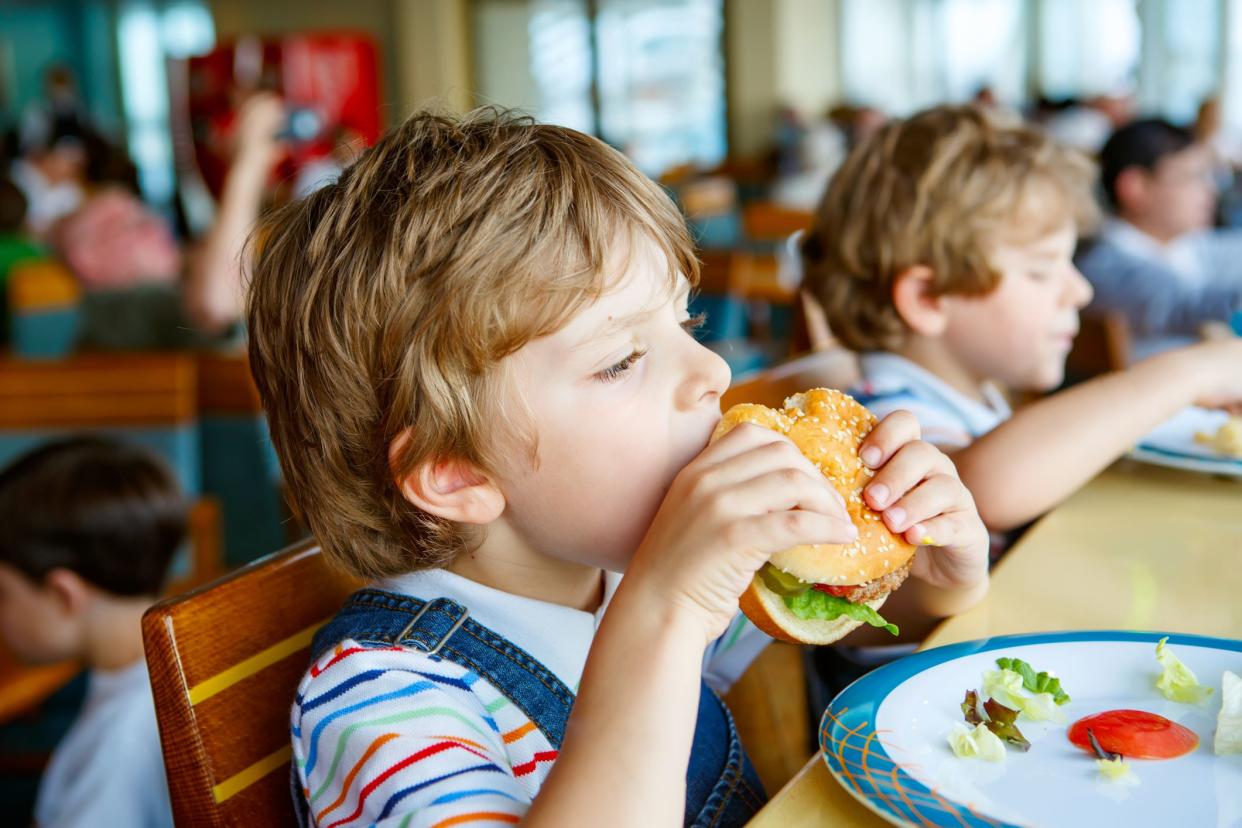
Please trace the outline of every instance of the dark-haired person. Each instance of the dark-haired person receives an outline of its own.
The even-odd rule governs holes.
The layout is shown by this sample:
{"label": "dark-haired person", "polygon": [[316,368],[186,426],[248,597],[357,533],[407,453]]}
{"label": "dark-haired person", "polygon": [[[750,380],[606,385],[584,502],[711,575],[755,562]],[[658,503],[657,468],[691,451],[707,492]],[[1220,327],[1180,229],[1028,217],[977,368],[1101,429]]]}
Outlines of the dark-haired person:
{"label": "dark-haired person", "polygon": [[1112,213],[1099,235],[1077,258],[1076,264],[1093,285],[1095,296],[1086,313],[1120,312],[1126,317],[1135,336],[1135,359],[1197,340],[1204,323],[1226,320],[1242,306],[1242,231],[1212,229],[1217,196],[1210,149],[1196,142],[1192,132],[1159,119],[1139,120],[1115,131],[1100,153],[1100,181]]}
{"label": "dark-haired person", "polygon": [[76,659],[89,667],[88,691],[81,713],[54,752],[41,782],[35,813],[37,825],[61,828],[102,825],[147,828],[173,825],[141,633],[140,618],[162,588],[171,557],[185,536],[186,504],[169,470],[142,449],[102,439],[76,438],[35,448],[0,473],[0,633],[13,652],[32,663]]}

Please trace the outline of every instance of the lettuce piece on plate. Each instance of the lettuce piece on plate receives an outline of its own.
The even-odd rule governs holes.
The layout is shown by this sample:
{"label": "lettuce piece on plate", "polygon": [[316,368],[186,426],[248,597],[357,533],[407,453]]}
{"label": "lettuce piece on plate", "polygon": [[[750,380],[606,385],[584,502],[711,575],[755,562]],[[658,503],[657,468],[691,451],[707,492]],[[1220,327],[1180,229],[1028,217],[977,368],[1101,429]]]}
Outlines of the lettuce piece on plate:
{"label": "lettuce piece on plate", "polygon": [[1025,684],[1023,676],[1013,670],[1002,669],[984,672],[982,689],[983,695],[994,699],[1007,707],[1018,711],[1027,718],[1033,721],[1059,721],[1064,718],[1056,703],[1053,694],[1048,692],[1037,693],[1031,696],[1025,695],[1023,691]]}
{"label": "lettuce piece on plate", "polygon": [[1011,670],[1021,675],[1025,689],[1035,694],[1048,693],[1052,695],[1057,705],[1064,705],[1071,700],[1067,693],[1062,689],[1059,678],[1045,671],[1036,673],[1029,663],[1017,658],[1001,657],[996,660],[997,666],[1003,670]]}
{"label": "lettuce piece on plate", "polygon": [[976,758],[992,762],[1004,762],[1005,756],[1004,742],[983,723],[976,724],[972,728],[956,722],[948,737],[949,745],[957,758]]}
{"label": "lettuce piece on plate", "polygon": [[1214,744],[1214,752],[1218,755],[1242,753],[1242,678],[1230,671],[1225,671],[1222,676],[1221,709],[1218,715]]}
{"label": "lettuce piece on plate", "polygon": [[1156,687],[1167,699],[1178,702],[1192,704],[1201,703],[1212,693],[1212,689],[1201,685],[1192,671],[1173,654],[1166,644],[1168,636],[1159,640],[1156,647],[1156,657],[1162,668],[1162,671],[1156,682]]}

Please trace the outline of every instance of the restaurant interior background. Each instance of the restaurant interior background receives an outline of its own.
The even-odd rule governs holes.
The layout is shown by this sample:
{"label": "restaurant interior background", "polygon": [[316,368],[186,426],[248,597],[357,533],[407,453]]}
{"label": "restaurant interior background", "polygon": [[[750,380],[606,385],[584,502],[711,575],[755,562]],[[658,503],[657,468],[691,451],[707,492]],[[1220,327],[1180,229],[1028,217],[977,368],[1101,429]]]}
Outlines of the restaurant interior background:
{"label": "restaurant interior background", "polygon": [[[75,251],[73,238],[34,241],[41,253],[10,268],[0,332],[0,464],[54,435],[77,431],[120,432],[161,452],[196,502],[190,540],[178,562],[173,590],[195,586],[297,539],[302,531],[288,509],[234,318],[197,326],[184,304],[195,254],[219,229],[236,148],[235,126],[247,97],[265,90],[281,95],[283,156],[261,181],[255,210],[308,193],[409,112],[428,105],[452,110],[493,103],[600,136],[665,185],[687,215],[700,246],[705,275],[696,304],[710,316],[702,337],[729,361],[737,378],[781,362],[809,347],[795,273],[781,256],[788,235],[807,225],[818,196],[849,147],[885,119],[945,101],[975,101],[1016,110],[1090,153],[1125,119],[1151,114],[1209,131],[1225,146],[1242,133],[1242,0],[350,0],[3,0],[0,4],[0,123],[5,167],[19,162],[66,119],[76,131],[73,209],[114,191],[153,223],[141,238],[164,257],[162,271]],[[0,675],[17,677],[0,699],[0,802],[29,804],[42,763],[82,697],[76,665],[27,670],[0,653]],[[1232,182],[1223,182],[1218,222],[1242,220]],[[1080,354],[1082,371],[1116,354]]]}

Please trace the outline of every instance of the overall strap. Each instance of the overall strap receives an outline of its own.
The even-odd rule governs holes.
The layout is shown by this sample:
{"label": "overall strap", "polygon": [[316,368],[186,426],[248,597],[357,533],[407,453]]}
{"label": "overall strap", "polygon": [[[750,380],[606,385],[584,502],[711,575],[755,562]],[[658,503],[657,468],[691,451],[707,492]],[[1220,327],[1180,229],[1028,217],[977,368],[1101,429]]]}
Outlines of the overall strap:
{"label": "overall strap", "polygon": [[365,645],[401,646],[419,650],[436,660],[444,659],[470,670],[484,678],[532,721],[554,748],[559,750],[575,695],[563,682],[534,657],[510,641],[470,618],[468,609],[448,598],[437,598],[429,602],[409,596],[373,589],[363,589],[353,594],[338,614],[314,636],[311,657],[316,660],[341,641],[351,638]]}

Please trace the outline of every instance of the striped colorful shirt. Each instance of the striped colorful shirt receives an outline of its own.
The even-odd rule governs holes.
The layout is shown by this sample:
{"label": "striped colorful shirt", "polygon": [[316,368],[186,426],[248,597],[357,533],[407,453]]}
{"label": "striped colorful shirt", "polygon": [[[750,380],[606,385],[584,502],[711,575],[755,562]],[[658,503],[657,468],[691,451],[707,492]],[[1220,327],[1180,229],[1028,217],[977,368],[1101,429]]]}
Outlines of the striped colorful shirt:
{"label": "striped colorful shirt", "polygon": [[880,419],[897,410],[909,410],[919,420],[923,439],[943,449],[949,450],[963,448],[1007,420],[1012,413],[1006,400],[994,385],[986,383],[980,388],[985,402],[970,398],[924,368],[897,354],[882,352],[868,352],[859,357],[861,379],[857,386],[849,390],[852,395]]}
{"label": "striped colorful shirt", "polygon": [[[418,650],[399,647],[365,647],[347,639],[319,658],[301,680],[290,719],[294,760],[314,823],[322,828],[380,826],[398,828],[444,828],[455,825],[504,825],[518,822],[538,792],[558,754],[540,730],[494,686],[474,672],[446,660],[434,660]],[[590,613],[494,590],[445,570],[413,573],[376,584],[378,588],[423,599],[450,598],[469,608],[472,618],[529,652],[572,689],[578,687],[591,642],[621,576],[605,574],[605,599],[599,611]],[[770,640],[740,615],[704,655],[704,678],[713,689],[724,692]]]}

